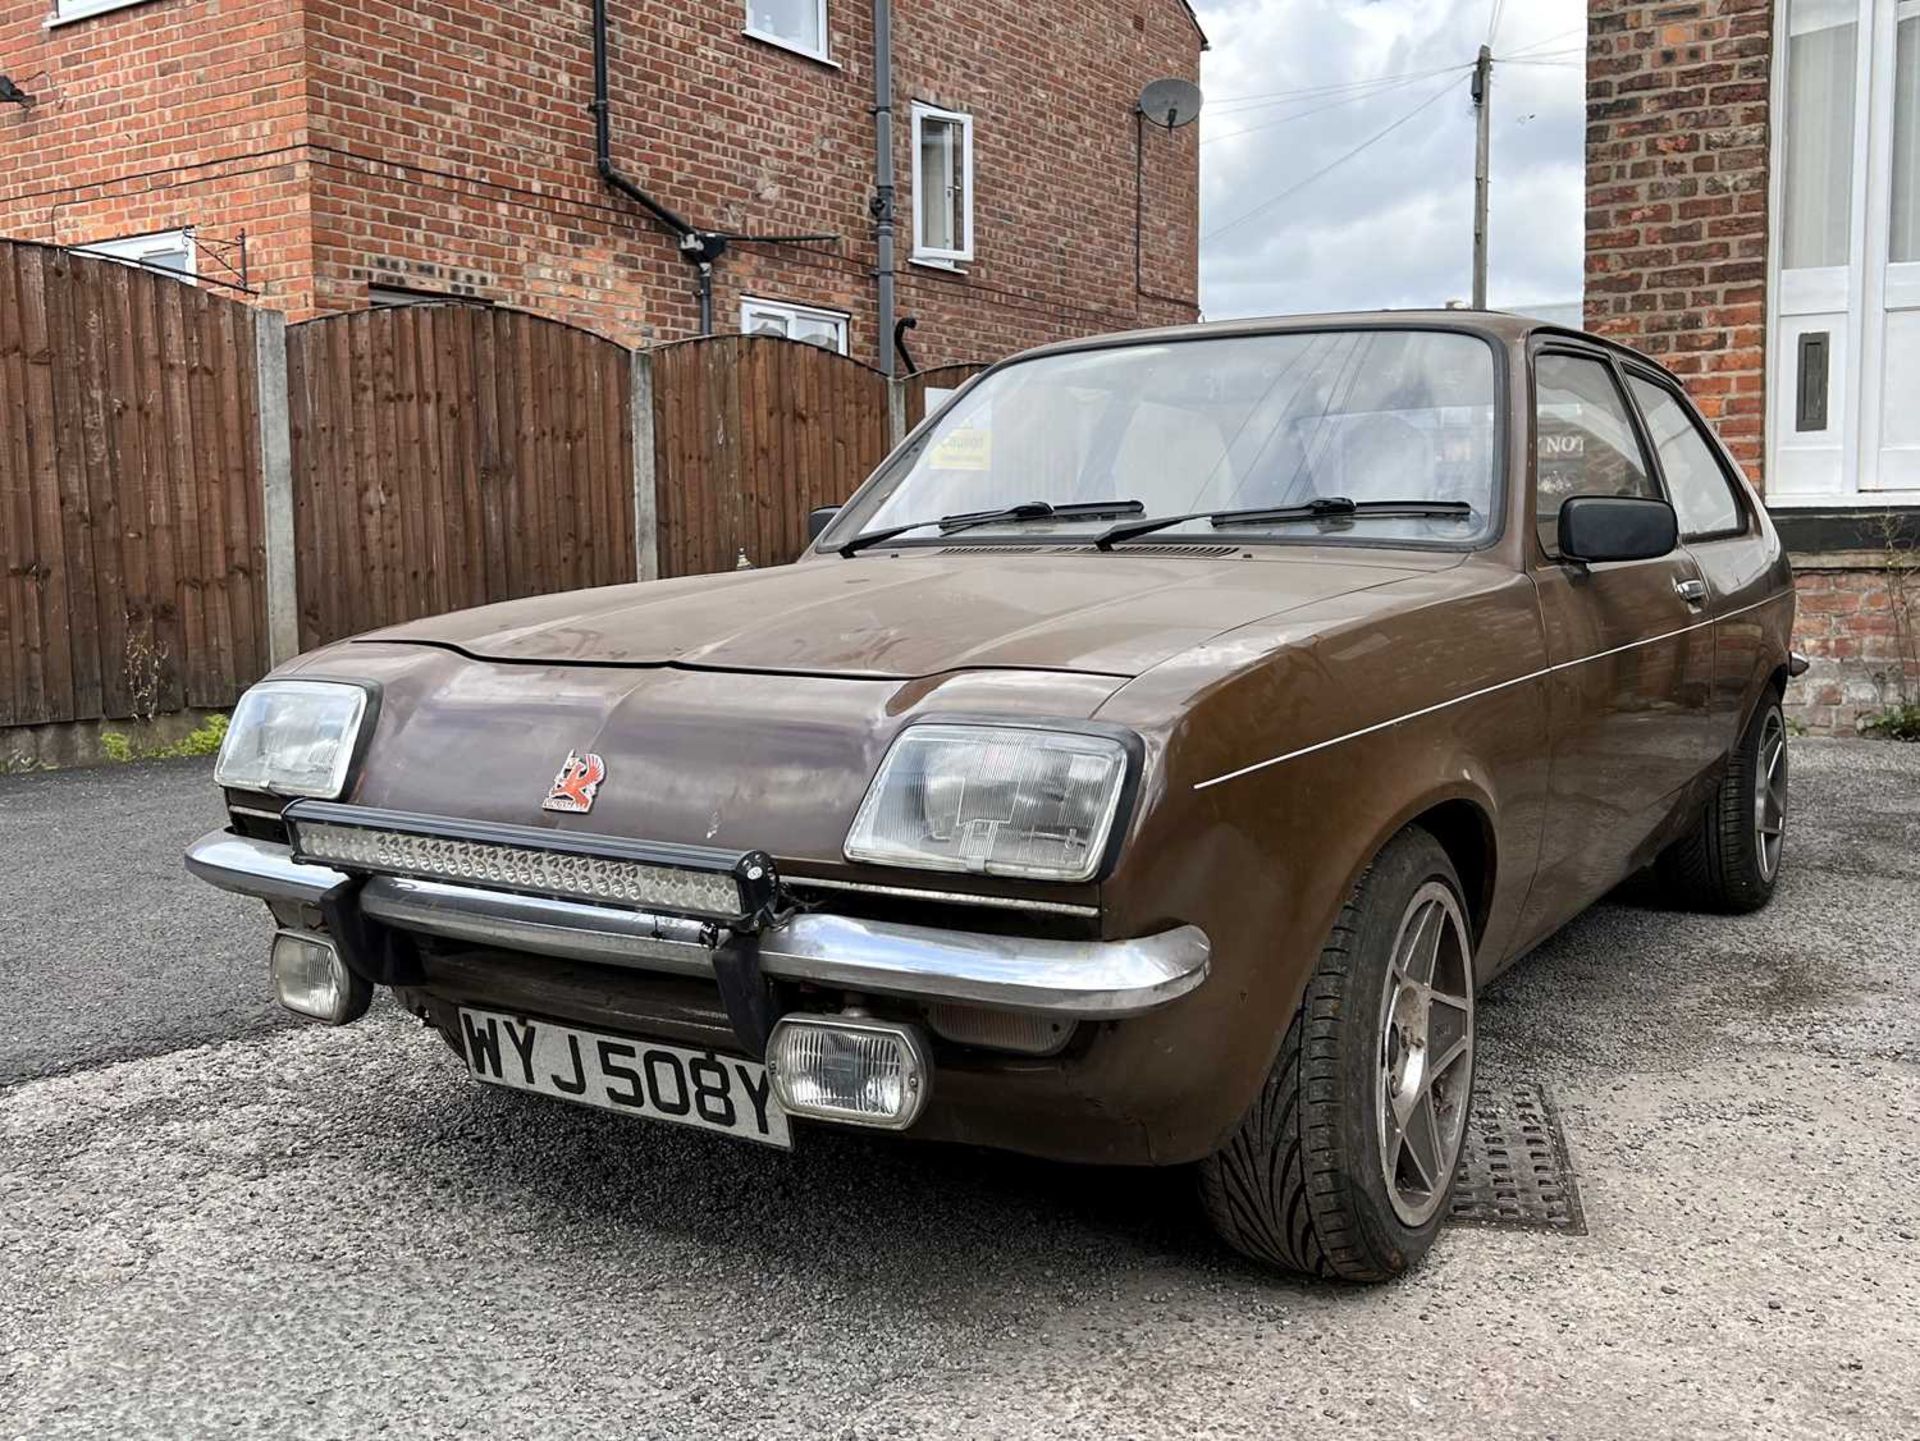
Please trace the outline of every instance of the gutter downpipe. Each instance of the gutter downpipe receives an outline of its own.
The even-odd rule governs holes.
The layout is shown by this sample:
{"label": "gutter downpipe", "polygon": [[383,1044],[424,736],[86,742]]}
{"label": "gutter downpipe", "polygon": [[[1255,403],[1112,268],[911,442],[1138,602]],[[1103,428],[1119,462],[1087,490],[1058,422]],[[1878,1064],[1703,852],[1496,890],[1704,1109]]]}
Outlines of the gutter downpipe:
{"label": "gutter downpipe", "polygon": [[874,49],[875,191],[873,206],[877,255],[877,332],[882,373],[890,379],[895,376],[896,312],[896,193],[892,133],[891,19],[890,0],[873,0]]}
{"label": "gutter downpipe", "polygon": [[614,165],[611,154],[609,58],[609,29],[606,0],[593,0],[594,98],[589,108],[594,115],[596,160],[599,175],[610,188],[634,201],[676,236],[681,256],[697,268],[697,296],[699,307],[699,334],[712,335],[712,265],[727,248],[724,236],[703,232],[638,186]]}

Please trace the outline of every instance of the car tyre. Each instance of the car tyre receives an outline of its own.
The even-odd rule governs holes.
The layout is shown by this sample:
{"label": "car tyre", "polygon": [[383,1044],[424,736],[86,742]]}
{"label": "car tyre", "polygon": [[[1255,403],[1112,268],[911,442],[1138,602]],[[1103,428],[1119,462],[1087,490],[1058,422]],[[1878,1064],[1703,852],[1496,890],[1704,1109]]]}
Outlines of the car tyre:
{"label": "car tyre", "polygon": [[[1227,1145],[1200,1166],[1202,1200],[1211,1223],[1227,1244],[1260,1263],[1307,1275],[1367,1283],[1390,1280],[1426,1254],[1447,1214],[1448,1198],[1464,1147],[1473,1076],[1472,936],[1455,867],[1434,836],[1416,826],[1395,837],[1362,875],[1333,927],[1261,1093]],[[1424,1084],[1425,1112],[1401,1109],[1417,1102]]]}
{"label": "car tyre", "polygon": [[1665,895],[1686,909],[1733,914],[1749,913],[1766,905],[1775,890],[1782,860],[1787,809],[1789,764],[1786,726],[1778,695],[1769,693],[1731,756],[1717,789],[1692,831],[1664,851],[1655,865]]}

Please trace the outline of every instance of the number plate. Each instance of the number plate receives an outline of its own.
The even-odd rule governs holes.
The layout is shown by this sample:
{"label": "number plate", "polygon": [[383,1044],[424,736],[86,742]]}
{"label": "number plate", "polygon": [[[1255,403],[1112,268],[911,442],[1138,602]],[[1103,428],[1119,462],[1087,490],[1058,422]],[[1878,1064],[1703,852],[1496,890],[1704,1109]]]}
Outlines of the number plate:
{"label": "number plate", "polygon": [[460,1011],[463,1041],[471,1074],[482,1081],[578,1103],[723,1132],[785,1149],[792,1145],[787,1118],[772,1093],[765,1066],[743,1059],[566,1027],[546,1021],[464,1008]]}

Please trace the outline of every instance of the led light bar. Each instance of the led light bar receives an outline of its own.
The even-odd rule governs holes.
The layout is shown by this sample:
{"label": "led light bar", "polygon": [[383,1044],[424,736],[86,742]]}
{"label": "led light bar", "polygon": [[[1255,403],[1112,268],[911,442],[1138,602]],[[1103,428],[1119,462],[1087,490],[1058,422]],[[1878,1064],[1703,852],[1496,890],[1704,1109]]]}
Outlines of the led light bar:
{"label": "led light bar", "polygon": [[358,874],[402,876],[713,919],[735,925],[763,922],[772,909],[778,884],[772,860],[762,852],[734,853],[516,826],[492,825],[303,800],[286,809],[295,860],[315,862]]}

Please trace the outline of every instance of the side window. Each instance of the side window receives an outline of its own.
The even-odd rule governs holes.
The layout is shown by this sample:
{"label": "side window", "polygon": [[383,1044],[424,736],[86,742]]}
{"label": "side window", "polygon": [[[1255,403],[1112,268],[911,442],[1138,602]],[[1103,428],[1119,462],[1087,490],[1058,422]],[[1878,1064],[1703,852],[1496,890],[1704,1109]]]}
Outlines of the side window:
{"label": "side window", "polygon": [[1600,360],[1549,352],[1536,361],[1536,509],[1541,543],[1548,553],[1557,555],[1559,506],[1571,495],[1597,495],[1660,498],[1610,367]]}
{"label": "side window", "polygon": [[1745,517],[1714,447],[1684,404],[1665,387],[1633,375],[1628,381],[1654,443],[1669,496],[1676,511],[1683,539],[1743,531]]}

